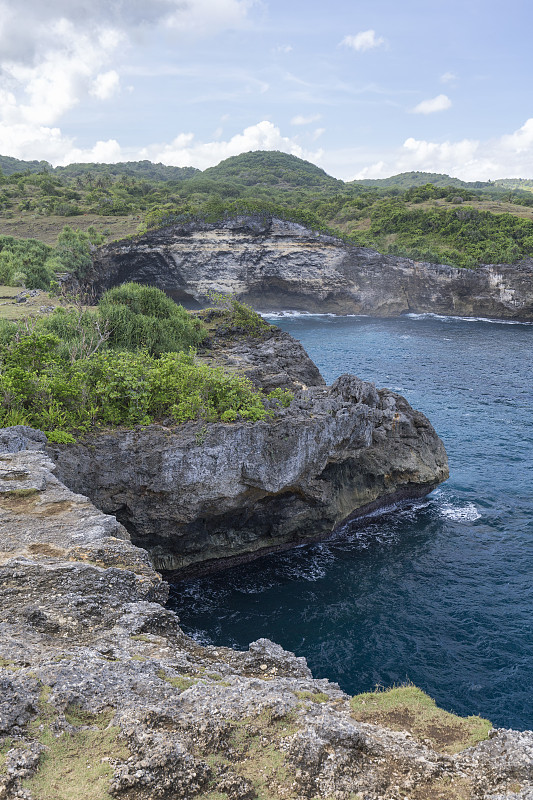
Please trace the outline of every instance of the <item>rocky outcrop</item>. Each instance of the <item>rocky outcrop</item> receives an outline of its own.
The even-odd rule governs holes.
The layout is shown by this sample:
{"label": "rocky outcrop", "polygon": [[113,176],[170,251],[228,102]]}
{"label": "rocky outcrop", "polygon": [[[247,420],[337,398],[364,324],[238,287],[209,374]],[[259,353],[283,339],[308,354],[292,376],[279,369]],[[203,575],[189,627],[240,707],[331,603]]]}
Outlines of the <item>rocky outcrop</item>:
{"label": "rocky outcrop", "polygon": [[412,409],[403,397],[346,374],[328,388],[300,344],[278,329],[267,327],[260,337],[220,335],[209,341],[202,358],[246,373],[260,388],[290,387],[296,396],[288,409],[276,409],[274,418],[259,422],[211,423],[195,422],[172,427],[154,425],[136,430],[118,430],[87,435],[76,445],[49,445],[47,451],[57,466],[57,474],[72,490],[87,494],[99,509],[116,516],[129,532],[135,544],[146,548],[158,569],[202,572],[325,536],[348,520],[402,500],[423,496],[448,477],[447,459],[443,444],[424,415]]}
{"label": "rocky outcrop", "polygon": [[230,800],[384,799],[526,800],[533,791],[533,733],[494,729],[476,746],[449,747],[451,728],[431,743],[417,732],[415,714],[410,731],[400,731],[357,720],[348,696],[334,683],[313,679],[305,661],[263,638],[251,644],[247,653],[214,646],[202,647],[182,633],[176,615],[162,607],[167,587],[118,522],[96,510],[86,498],[72,493],[54,474],[54,465],[42,450],[45,440],[40,433],[19,427],[0,433],[0,529],[0,798],[34,800],[52,797],[139,800],[172,800],[226,798]]}
{"label": "rocky outcrop", "polygon": [[207,305],[209,290],[229,292],[261,311],[288,309],[337,314],[363,314],[388,317],[410,312],[525,320],[533,320],[533,259],[512,265],[489,265],[474,269],[459,269],[380,254],[370,249],[353,247],[331,237],[316,234],[299,225],[274,219],[257,220],[249,217],[241,217],[219,224],[191,224],[171,227],[105,246],[95,254],[93,271],[87,278],[97,293],[126,280],[155,285],[191,308]]}

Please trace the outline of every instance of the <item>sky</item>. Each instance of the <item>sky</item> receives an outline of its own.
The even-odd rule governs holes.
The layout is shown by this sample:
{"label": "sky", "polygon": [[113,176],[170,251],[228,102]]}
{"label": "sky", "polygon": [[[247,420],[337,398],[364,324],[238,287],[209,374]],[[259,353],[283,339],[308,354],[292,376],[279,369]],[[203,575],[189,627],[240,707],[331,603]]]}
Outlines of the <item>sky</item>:
{"label": "sky", "polygon": [[142,159],[203,169],[248,150],[280,150],[304,158],[343,180],[384,177],[410,170],[442,172],[470,181],[510,177],[533,178],[533,4],[528,0],[280,0],[19,0],[0,0],[0,154],[25,159],[45,159],[55,165],[83,161],[113,162]]}

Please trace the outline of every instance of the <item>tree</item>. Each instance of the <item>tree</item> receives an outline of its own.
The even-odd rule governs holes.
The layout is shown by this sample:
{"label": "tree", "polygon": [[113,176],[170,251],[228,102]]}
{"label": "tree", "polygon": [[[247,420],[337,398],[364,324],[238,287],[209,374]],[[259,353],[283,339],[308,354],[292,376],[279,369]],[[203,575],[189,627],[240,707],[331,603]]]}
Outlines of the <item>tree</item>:
{"label": "tree", "polygon": [[90,236],[78,229],[74,230],[69,226],[65,226],[59,236],[55,251],[55,255],[62,265],[65,271],[71,272],[79,278],[83,278],[92,264]]}

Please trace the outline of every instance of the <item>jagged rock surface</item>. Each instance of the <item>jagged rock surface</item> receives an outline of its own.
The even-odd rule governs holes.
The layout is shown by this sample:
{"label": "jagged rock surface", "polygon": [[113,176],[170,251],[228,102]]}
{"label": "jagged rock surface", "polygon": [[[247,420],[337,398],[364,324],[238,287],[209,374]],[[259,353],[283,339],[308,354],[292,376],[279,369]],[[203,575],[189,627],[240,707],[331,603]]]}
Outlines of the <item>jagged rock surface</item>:
{"label": "jagged rock surface", "polygon": [[0,798],[36,800],[57,795],[68,797],[121,798],[128,800],[210,800],[221,797],[231,800],[331,800],[428,800],[439,797],[479,800],[529,798],[533,789],[533,733],[496,729],[488,740],[455,755],[437,751],[410,735],[354,720],[347,697],[336,684],[313,678],[304,660],[263,639],[251,644],[248,652],[199,645],[181,632],[176,615],[162,607],[166,588],[142,551],[132,546],[120,524],[97,511],[85,498],[72,493],[56,479],[39,433],[19,428],[0,433],[4,448],[1,463],[0,509],[3,553],[0,568]]}
{"label": "jagged rock surface", "polygon": [[443,444],[424,415],[412,409],[403,397],[347,374],[341,377],[330,387],[326,387],[318,371],[298,342],[284,332],[267,329],[261,338],[225,338],[206,350],[203,357],[247,373],[261,388],[288,387],[297,393],[288,410],[278,410],[274,419],[252,423],[188,423],[173,428],[160,425],[88,435],[76,445],[50,445],[47,450],[57,465],[58,475],[71,489],[87,494],[99,509],[116,516],[126,526],[135,543],[147,549],[157,569],[203,571],[328,535],[345,520],[398,501],[423,496],[448,477],[447,459]]}
{"label": "jagged rock surface", "polygon": [[514,265],[489,265],[474,269],[459,269],[380,254],[367,248],[351,247],[334,238],[314,233],[300,225],[274,219],[261,221],[248,217],[241,217],[219,224],[192,224],[171,227],[107,245],[95,254],[93,270],[88,277],[92,288],[99,292],[126,280],[156,285],[180,302],[197,307],[208,304],[208,291],[213,289],[231,293],[262,311],[289,309],[340,314],[364,314],[389,317],[409,312],[525,320],[533,320],[533,260],[529,259]]}

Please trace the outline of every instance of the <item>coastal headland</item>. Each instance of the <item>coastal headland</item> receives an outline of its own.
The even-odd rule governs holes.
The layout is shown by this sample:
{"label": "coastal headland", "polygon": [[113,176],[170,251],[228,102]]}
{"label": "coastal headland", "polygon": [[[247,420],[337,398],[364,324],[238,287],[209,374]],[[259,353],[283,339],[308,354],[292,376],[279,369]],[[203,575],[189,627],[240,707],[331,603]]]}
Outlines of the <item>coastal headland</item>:
{"label": "coastal headland", "polygon": [[[257,387],[289,389],[295,396],[290,407],[270,420],[226,423],[187,423],[174,429],[161,425],[87,435],[75,444],[53,444],[42,432],[20,425],[0,431],[0,797],[40,800],[81,797],[144,800],[195,798],[202,800],[408,798],[412,800],[526,798],[533,787],[533,734],[501,729],[478,717],[461,718],[437,708],[431,699],[413,685],[349,698],[335,683],[313,677],[304,660],[261,638],[245,652],[199,644],[182,633],[177,616],[165,607],[169,588],[152,563],[184,569],[221,567],[225,559],[249,558],[259,551],[304,541],[304,526],[325,534],[351,515],[427,492],[447,476],[446,452],[429,421],[399,396],[346,374],[327,388],[315,366],[291,336],[269,327],[254,337],[215,326],[199,358],[247,374]],[[119,517],[101,512],[111,506]]]}
{"label": "coastal headland", "polygon": [[376,800],[380,798],[508,800],[529,797],[533,787],[533,733],[491,728],[491,723],[478,717],[461,718],[437,708],[432,701],[413,685],[349,698],[335,683],[313,677],[304,660],[263,638],[251,644],[246,652],[199,644],[182,633],[177,616],[164,607],[168,589],[143,549],[133,546],[125,529],[114,517],[101,513],[85,496],[74,493],[58,479],[43,433],[22,426],[0,430],[0,522],[2,530],[0,566],[0,797],[7,799],[90,798],[237,800],[327,798]]}

